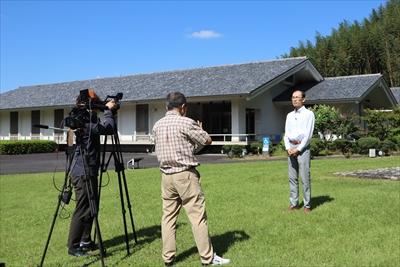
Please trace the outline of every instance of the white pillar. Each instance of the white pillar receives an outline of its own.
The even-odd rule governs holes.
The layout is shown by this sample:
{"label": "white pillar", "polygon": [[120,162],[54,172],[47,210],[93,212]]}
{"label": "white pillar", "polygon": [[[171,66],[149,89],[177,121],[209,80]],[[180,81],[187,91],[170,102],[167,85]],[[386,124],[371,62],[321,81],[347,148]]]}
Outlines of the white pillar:
{"label": "white pillar", "polygon": [[[231,100],[231,113],[232,135],[232,142],[235,142],[240,141],[239,134],[245,134],[246,120],[245,110],[244,108],[243,101],[240,99],[235,99]],[[244,137],[240,138],[244,140]]]}

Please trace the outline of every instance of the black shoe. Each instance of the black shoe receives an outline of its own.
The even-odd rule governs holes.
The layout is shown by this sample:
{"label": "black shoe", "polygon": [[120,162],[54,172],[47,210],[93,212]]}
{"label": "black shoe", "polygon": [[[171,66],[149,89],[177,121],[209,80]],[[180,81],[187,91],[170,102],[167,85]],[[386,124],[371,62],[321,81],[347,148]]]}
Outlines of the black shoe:
{"label": "black shoe", "polygon": [[80,248],[69,248],[68,250],[68,254],[72,256],[81,257],[87,256],[89,255],[85,251]]}
{"label": "black shoe", "polygon": [[81,250],[86,252],[89,251],[93,251],[99,249],[98,245],[93,242],[94,241],[90,241],[88,242],[80,242],[80,248]]}

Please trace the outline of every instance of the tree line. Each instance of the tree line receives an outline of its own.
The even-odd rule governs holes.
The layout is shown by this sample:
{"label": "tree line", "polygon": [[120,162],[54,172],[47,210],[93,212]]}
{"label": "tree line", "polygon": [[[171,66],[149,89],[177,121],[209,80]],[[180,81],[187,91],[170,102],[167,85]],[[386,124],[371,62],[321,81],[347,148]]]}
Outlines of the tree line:
{"label": "tree line", "polygon": [[373,9],[368,18],[364,18],[362,22],[356,21],[351,23],[345,20],[339,24],[338,28],[332,29],[331,35],[323,36],[317,31],[314,44],[310,41],[300,41],[298,47],[291,47],[289,54],[285,54],[281,57],[292,57],[307,56],[312,62],[324,77],[342,76],[377,73],[382,73],[389,86],[394,87],[400,86],[400,0],[388,0],[385,5],[380,5],[378,9]]}

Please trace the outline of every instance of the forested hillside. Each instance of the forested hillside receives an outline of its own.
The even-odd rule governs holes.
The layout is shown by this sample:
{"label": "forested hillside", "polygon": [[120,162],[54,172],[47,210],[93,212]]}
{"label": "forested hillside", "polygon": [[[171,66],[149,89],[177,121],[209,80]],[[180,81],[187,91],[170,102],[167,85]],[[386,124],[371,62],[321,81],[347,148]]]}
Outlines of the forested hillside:
{"label": "forested hillside", "polygon": [[317,32],[314,43],[310,41],[300,41],[297,48],[292,47],[289,54],[282,55],[288,57],[307,56],[314,64],[324,77],[354,75],[358,74],[381,73],[383,74],[390,87],[400,86],[400,0],[389,0],[377,9],[372,10],[370,15],[361,22],[357,21],[352,22],[344,21],[327,36],[323,36]]}

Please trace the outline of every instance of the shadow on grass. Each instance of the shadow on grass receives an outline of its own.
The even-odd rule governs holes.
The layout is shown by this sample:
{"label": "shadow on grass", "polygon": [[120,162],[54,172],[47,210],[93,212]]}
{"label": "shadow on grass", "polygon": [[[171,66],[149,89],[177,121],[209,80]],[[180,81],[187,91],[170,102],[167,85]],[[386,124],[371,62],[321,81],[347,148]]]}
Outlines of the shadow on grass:
{"label": "shadow on grass", "polygon": [[[137,238],[138,240],[137,245],[142,245],[153,242],[156,238],[157,239],[161,238],[161,226],[159,225],[156,225],[141,229],[137,231],[136,232]],[[111,239],[103,241],[104,247],[108,248],[120,245],[121,243],[125,244],[125,234],[114,237],[114,238]],[[134,240],[134,236],[132,232],[128,234],[128,240],[130,241]],[[128,231],[129,233],[129,228]]]}
{"label": "shadow on grass", "polygon": [[324,195],[322,196],[311,197],[312,209],[315,209],[320,206],[324,204],[335,200],[331,197],[327,195]]}
{"label": "shadow on grass", "polygon": [[[229,231],[223,234],[211,237],[212,242],[214,250],[217,254],[221,256],[222,255],[228,251],[228,248],[237,242],[241,242],[249,239],[251,237],[243,231],[242,230],[238,230],[236,231]],[[179,262],[184,260],[190,256],[198,253],[197,247],[195,246],[181,253],[176,257],[176,261]]]}
{"label": "shadow on grass", "polygon": [[[130,256],[144,247],[145,245],[150,243],[157,239],[161,238],[161,225],[154,225],[149,227],[141,229],[136,231],[137,239],[137,243],[134,242],[134,235],[131,229],[128,229],[129,234],[128,235],[129,248],[130,254],[125,255],[121,260],[121,261]],[[126,250],[125,234],[111,238],[107,240],[103,240],[103,246],[106,250],[106,255],[105,262],[107,258],[118,252]],[[97,257],[91,261],[82,266],[88,266],[100,261],[100,255],[96,255]],[[120,244],[124,244],[125,245],[115,249],[112,248],[122,245]],[[98,254],[98,250],[95,252]]]}

